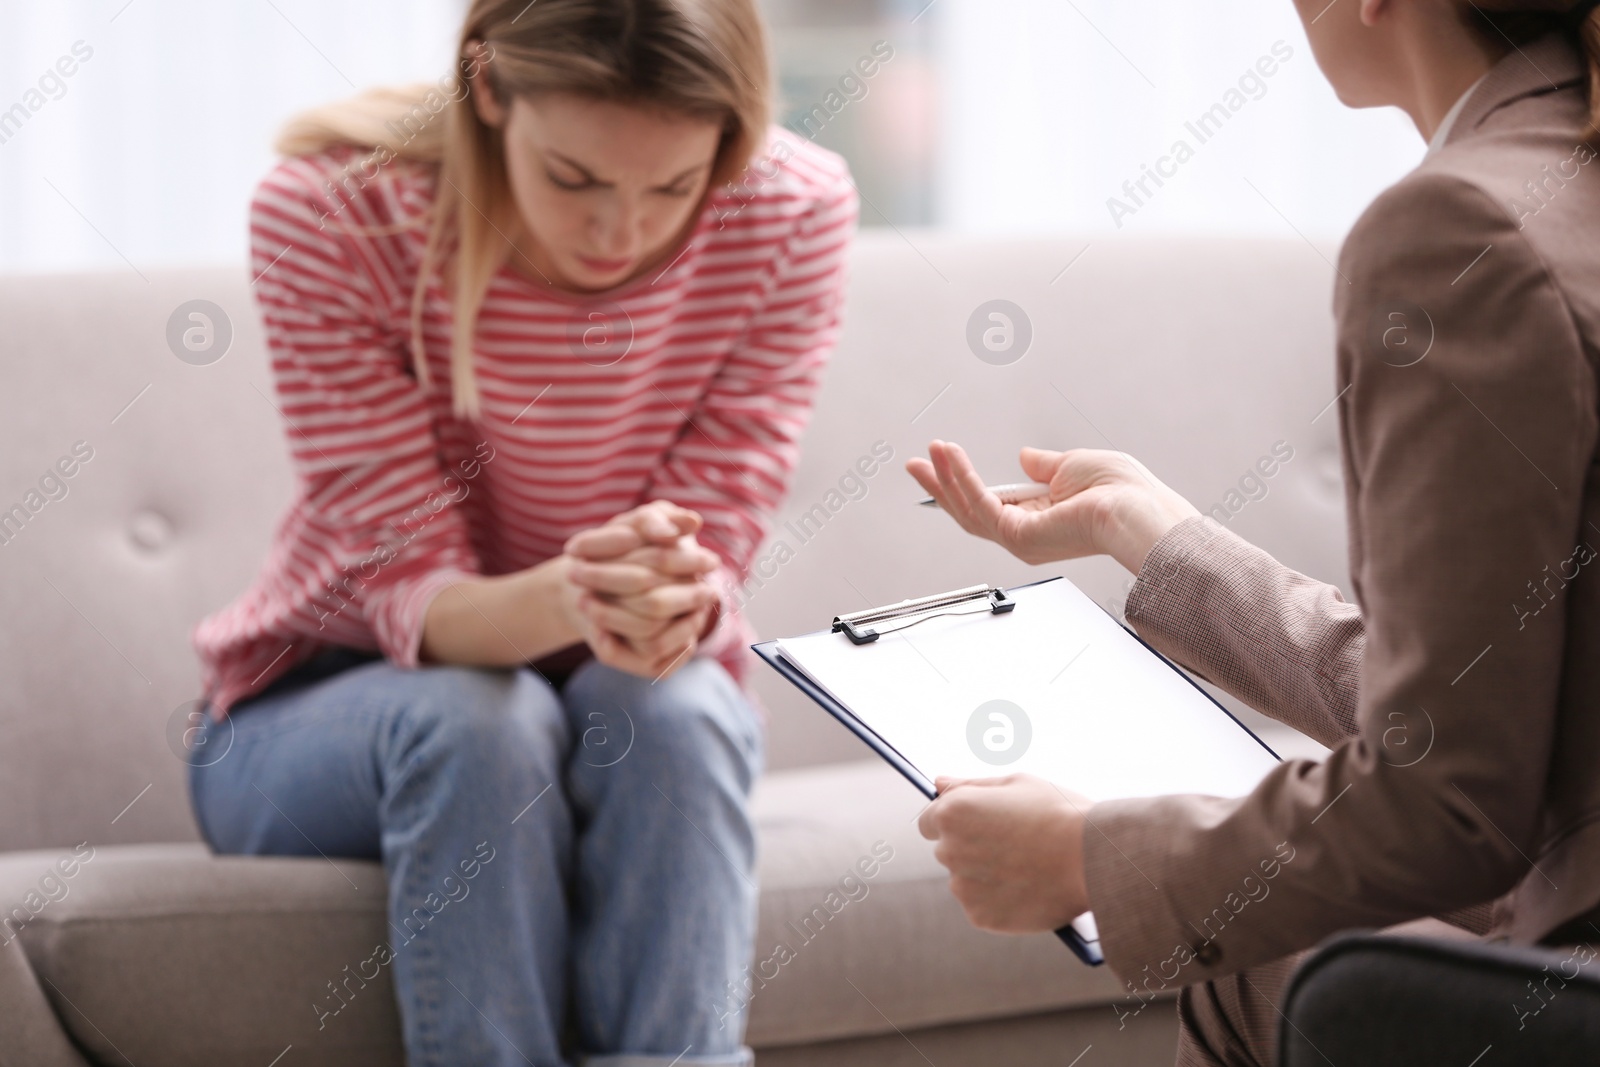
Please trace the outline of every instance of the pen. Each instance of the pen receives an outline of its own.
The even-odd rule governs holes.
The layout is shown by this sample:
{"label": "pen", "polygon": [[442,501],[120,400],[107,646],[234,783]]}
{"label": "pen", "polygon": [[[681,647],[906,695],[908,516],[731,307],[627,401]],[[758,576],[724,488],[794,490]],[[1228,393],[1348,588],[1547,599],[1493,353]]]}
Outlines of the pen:
{"label": "pen", "polygon": [[[1002,503],[1013,504],[1026,500],[1049,496],[1049,485],[1036,483],[1011,483],[985,487],[999,497]],[[939,507],[937,501],[931,496],[919,502],[922,507]]]}

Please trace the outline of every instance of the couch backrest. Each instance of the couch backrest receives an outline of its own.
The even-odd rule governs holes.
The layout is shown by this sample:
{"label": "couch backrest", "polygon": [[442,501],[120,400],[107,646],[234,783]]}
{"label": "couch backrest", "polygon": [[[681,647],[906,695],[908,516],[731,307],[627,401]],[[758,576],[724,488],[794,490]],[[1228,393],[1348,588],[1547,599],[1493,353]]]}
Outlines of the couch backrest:
{"label": "couch backrest", "polygon": [[[1007,583],[1064,572],[1113,608],[1127,577],[1105,560],[1034,569],[960,533],[938,512],[912,506],[921,494],[900,467],[934,436],[963,442],[992,480],[1016,480],[1019,445],[1122,447],[1201,505],[1243,504],[1230,525],[1301,569],[1336,582],[1344,577],[1344,538],[1333,412],[1318,417],[1334,396],[1329,311],[1332,271],[1319,253],[1297,241],[1168,240],[1115,242],[982,240],[917,232],[870,231],[857,244],[846,335],[822,393],[793,490],[745,606],[764,635],[814,630],[840,611],[983,581]],[[4,387],[0,397],[0,529],[0,849],[193,838],[180,756],[183,710],[198,694],[188,630],[249,582],[292,486],[247,275],[239,267],[181,271],[13,277],[0,284]],[[864,751],[827,717],[755,664],[752,675],[772,714],[768,762],[775,768],[864,756]],[[169,319],[193,299],[223,308],[233,334],[226,356],[206,366],[181,361],[168,343]],[[1257,501],[1227,494],[1279,440],[1295,450]],[[861,484],[840,481],[882,441],[894,460]],[[1009,310],[1011,350],[991,352],[982,341],[1004,346],[1007,322],[973,314],[990,300],[1011,301],[1028,320]]]}

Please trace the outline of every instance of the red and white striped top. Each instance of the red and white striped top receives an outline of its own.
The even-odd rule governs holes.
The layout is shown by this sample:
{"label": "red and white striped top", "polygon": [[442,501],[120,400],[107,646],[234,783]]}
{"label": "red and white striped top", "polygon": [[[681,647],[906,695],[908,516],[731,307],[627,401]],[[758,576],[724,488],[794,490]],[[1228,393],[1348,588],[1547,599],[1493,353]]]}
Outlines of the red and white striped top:
{"label": "red and white striped top", "polygon": [[453,417],[448,382],[452,310],[440,280],[430,281],[423,321],[431,387],[421,387],[410,367],[409,310],[427,227],[394,225],[419,218],[432,202],[437,168],[398,161],[369,183],[343,173],[354,149],[286,160],[258,188],[251,211],[252,267],[298,487],[257,579],[235,602],[200,623],[193,638],[203,665],[203,687],[217,715],[328,645],[379,651],[396,665],[416,666],[424,612],[433,595],[465,575],[510,573],[555,557],[569,536],[650,499],[668,499],[705,516],[701,541],[722,558],[723,618],[702,647],[741,678],[750,633],[733,596],[785,493],[819,378],[836,342],[857,198],[841,158],[778,129],[742,186],[714,193],[684,246],[663,268],[591,299],[554,290],[505,267],[493,280],[479,317],[475,356],[483,412],[475,423]]}

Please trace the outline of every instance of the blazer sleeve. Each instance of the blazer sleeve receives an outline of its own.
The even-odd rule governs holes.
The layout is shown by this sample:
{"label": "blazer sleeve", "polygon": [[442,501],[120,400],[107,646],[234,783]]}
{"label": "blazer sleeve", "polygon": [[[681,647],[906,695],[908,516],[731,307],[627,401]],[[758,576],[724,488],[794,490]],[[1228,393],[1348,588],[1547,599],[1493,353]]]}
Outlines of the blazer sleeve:
{"label": "blazer sleeve", "polygon": [[1300,575],[1202,515],[1185,521],[1167,534],[1149,553],[1127,602],[1126,619],[1142,637],[1163,654],[1260,711],[1290,725],[1330,748],[1356,732],[1357,689],[1365,642],[1365,629],[1360,608],[1345,601],[1338,588]]}
{"label": "blazer sleeve", "polygon": [[[1085,842],[1088,884],[1108,960],[1128,982],[1189,984],[1287,955],[1343,928],[1379,927],[1494,899],[1536,871],[1541,802],[1556,717],[1565,636],[1562,610],[1529,611],[1531,583],[1581,557],[1580,498],[1596,438],[1596,400],[1580,337],[1544,265],[1503,210],[1476,187],[1447,175],[1419,173],[1401,182],[1370,208],[1346,242],[1338,285],[1339,384],[1349,390],[1341,411],[1355,587],[1367,621],[1354,734],[1324,761],[1286,761],[1244,799],[1174,796],[1096,804]],[[1421,360],[1385,349],[1380,326],[1398,306],[1433,336]],[[1407,745],[1392,744],[1395,725],[1406,726]]]}
{"label": "blazer sleeve", "polygon": [[[699,537],[722,561],[714,580],[722,591],[723,612],[738,604],[737,589],[787,492],[820,379],[838,341],[857,202],[853,187],[843,175],[792,221],[793,232],[774,268],[771,282],[750,324],[691,411],[685,411],[683,432],[654,470],[646,498],[668,500],[701,513],[706,523]],[[738,640],[740,635],[725,630],[702,643],[703,654],[720,654],[723,640]]]}

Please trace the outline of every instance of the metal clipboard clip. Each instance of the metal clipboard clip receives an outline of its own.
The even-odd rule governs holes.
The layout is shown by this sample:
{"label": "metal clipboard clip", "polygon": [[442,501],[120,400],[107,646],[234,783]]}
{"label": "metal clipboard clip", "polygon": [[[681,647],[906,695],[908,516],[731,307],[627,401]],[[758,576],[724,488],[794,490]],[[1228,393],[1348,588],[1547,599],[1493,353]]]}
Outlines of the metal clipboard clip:
{"label": "metal clipboard clip", "polygon": [[872,643],[882,634],[906,628],[931,618],[954,614],[971,614],[986,611],[993,614],[1011,612],[1017,604],[1002,588],[989,585],[978,585],[944,593],[903,601],[897,604],[836,616],[832,623],[832,632],[842,632],[856,645]]}

